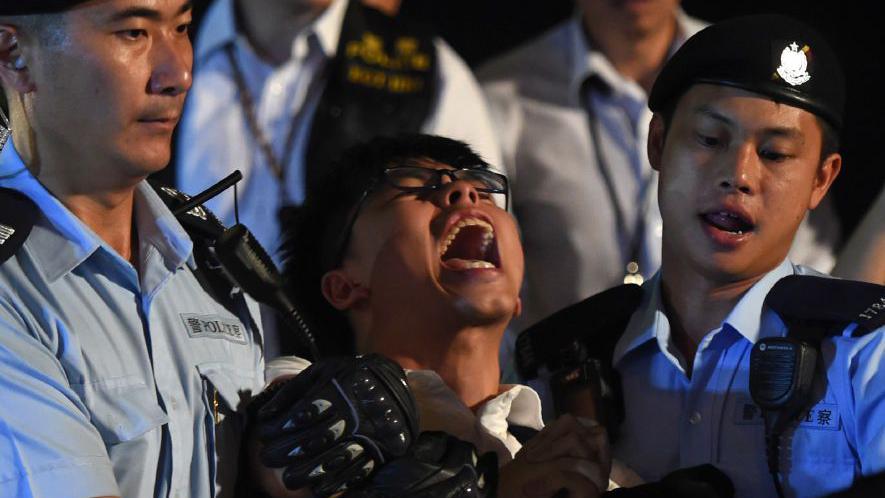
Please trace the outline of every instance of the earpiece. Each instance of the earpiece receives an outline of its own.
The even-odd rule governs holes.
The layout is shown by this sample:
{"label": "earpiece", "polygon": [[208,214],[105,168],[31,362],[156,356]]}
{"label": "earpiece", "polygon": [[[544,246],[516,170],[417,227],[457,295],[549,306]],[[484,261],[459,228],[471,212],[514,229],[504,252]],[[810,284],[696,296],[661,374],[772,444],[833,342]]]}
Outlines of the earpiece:
{"label": "earpiece", "polygon": [[14,61],[5,63],[4,66],[11,69],[16,71],[20,71],[26,68],[27,66],[25,59],[21,56],[17,56]]}

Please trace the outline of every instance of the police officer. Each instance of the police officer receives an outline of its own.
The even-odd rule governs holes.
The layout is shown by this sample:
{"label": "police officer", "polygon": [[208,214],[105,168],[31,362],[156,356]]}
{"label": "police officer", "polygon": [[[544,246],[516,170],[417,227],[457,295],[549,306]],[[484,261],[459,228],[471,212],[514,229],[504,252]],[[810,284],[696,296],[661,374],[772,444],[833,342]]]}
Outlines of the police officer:
{"label": "police officer", "polygon": [[[128,496],[200,497],[254,494],[292,495],[282,484],[310,477],[317,496],[365,485],[356,496],[384,496],[380,489],[418,493],[422,496],[452,496],[456,488],[480,497],[473,447],[444,434],[416,435],[414,408],[401,368],[381,357],[331,359],[315,363],[309,392],[278,384],[263,391],[262,398],[243,405],[264,385],[262,344],[256,303],[237,290],[206,254],[223,228],[205,208],[182,209],[186,196],[169,188],[147,185],[145,178],[169,162],[171,137],[191,81],[190,2],[183,0],[44,0],[27,3],[0,1],[0,76],[11,116],[2,136],[12,135],[0,153],[0,407],[0,496]],[[257,440],[265,450],[289,458],[309,454],[311,467],[293,466],[279,472],[258,468]],[[304,405],[324,408],[317,419],[305,418]],[[255,474],[238,476],[240,457]],[[325,417],[334,413],[346,419],[324,427]],[[359,459],[340,469],[342,453]],[[277,423],[274,413],[294,417]],[[302,432],[305,422],[318,433]],[[358,381],[371,392],[354,389]],[[247,426],[250,414],[260,422]]]}
{"label": "police officer", "polygon": [[[662,70],[651,92],[650,107],[654,113],[647,146],[651,165],[660,173],[659,199],[664,225],[662,270],[643,287],[643,298],[614,350],[613,361],[623,383],[626,418],[613,452],[646,479],[656,479],[673,468],[712,462],[733,479],[738,496],[759,497],[782,495],[809,497],[848,487],[855,478],[885,469],[885,370],[881,366],[885,348],[881,287],[829,279],[788,277],[811,273],[785,258],[802,217],[820,203],[842,167],[837,145],[845,98],[845,80],[832,49],[813,29],[790,18],[766,15],[732,19],[707,28],[687,41]],[[812,333],[803,337],[820,365],[808,395],[790,415],[786,407],[762,404],[766,399],[760,370],[749,368],[754,348],[770,337],[794,336],[811,326],[828,332],[815,346]],[[779,359],[770,365],[773,372],[785,366]]]}
{"label": "police officer", "polygon": [[877,285],[826,278],[788,261],[787,253],[802,217],[821,202],[842,167],[837,145],[845,98],[844,78],[832,49],[813,29],[788,17],[767,15],[738,18],[713,25],[688,40],[667,63],[652,88],[649,105],[653,112],[648,144],[649,163],[660,173],[659,199],[663,222],[663,268],[638,291],[628,285],[588,300],[557,317],[581,315],[606,299],[613,305],[582,320],[585,329],[593,329],[584,344],[612,344],[607,356],[620,376],[625,416],[612,452],[646,480],[656,480],[674,468],[713,463],[733,480],[737,497],[818,496],[849,487],[856,479],[885,470],[885,369],[881,368],[885,349],[885,290]]}
{"label": "police officer", "polygon": [[190,237],[144,178],[168,164],[171,138],[190,84],[192,55],[188,34],[192,4],[185,0],[42,0],[0,1],[0,79],[9,104],[11,137],[0,155],[0,412],[0,496],[229,496],[233,491],[242,426],[241,401],[263,386],[263,362],[256,304],[240,294],[215,298],[198,281]]}

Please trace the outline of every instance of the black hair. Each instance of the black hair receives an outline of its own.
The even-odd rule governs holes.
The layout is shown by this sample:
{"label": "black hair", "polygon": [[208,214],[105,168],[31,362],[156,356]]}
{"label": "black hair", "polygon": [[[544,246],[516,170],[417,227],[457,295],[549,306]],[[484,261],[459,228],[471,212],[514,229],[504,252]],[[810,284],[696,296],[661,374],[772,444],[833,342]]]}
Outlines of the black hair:
{"label": "black hair", "polygon": [[318,345],[322,354],[353,354],[355,349],[353,333],[345,314],[332,307],[321,294],[321,279],[326,272],[335,268],[340,262],[334,260],[337,244],[344,226],[366,189],[379,178],[385,168],[407,162],[424,159],[458,168],[489,168],[488,164],[465,143],[444,137],[418,134],[405,134],[394,137],[379,137],[347,148],[337,160],[328,165],[315,190],[308,192],[302,206],[283,209],[281,213],[281,226],[284,240],[282,250],[284,263],[283,272],[287,286],[312,320],[317,330]]}

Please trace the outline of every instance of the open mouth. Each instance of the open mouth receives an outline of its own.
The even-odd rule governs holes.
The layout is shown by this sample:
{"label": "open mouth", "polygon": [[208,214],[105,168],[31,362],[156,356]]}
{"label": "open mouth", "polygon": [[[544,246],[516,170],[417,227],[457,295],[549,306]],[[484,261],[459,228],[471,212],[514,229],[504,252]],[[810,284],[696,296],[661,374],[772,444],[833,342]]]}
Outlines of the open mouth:
{"label": "open mouth", "polygon": [[467,217],[461,219],[453,225],[441,244],[440,257],[443,262],[448,268],[456,270],[483,269],[492,269],[500,267],[500,259],[493,226],[486,221],[473,217]]}
{"label": "open mouth", "polygon": [[751,232],[755,230],[755,225],[744,215],[732,211],[722,210],[718,210],[700,214],[700,216],[703,222],[718,230],[736,235],[741,235]]}

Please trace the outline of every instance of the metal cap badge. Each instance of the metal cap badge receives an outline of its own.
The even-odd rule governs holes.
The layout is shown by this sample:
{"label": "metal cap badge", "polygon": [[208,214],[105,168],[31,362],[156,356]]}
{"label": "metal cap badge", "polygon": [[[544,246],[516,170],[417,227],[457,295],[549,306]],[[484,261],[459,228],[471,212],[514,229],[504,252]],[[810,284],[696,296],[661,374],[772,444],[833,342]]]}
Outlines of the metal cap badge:
{"label": "metal cap badge", "polygon": [[828,43],[816,30],[797,20],[782,15],[755,15],[730,19],[710,26],[690,37],[665,65],[655,82],[648,102],[652,111],[659,111],[680,97],[691,85],[699,83],[732,86],[763,95],[775,101],[802,108],[819,116],[831,124],[837,131],[841,129],[845,102],[845,78],[836,55]]}

